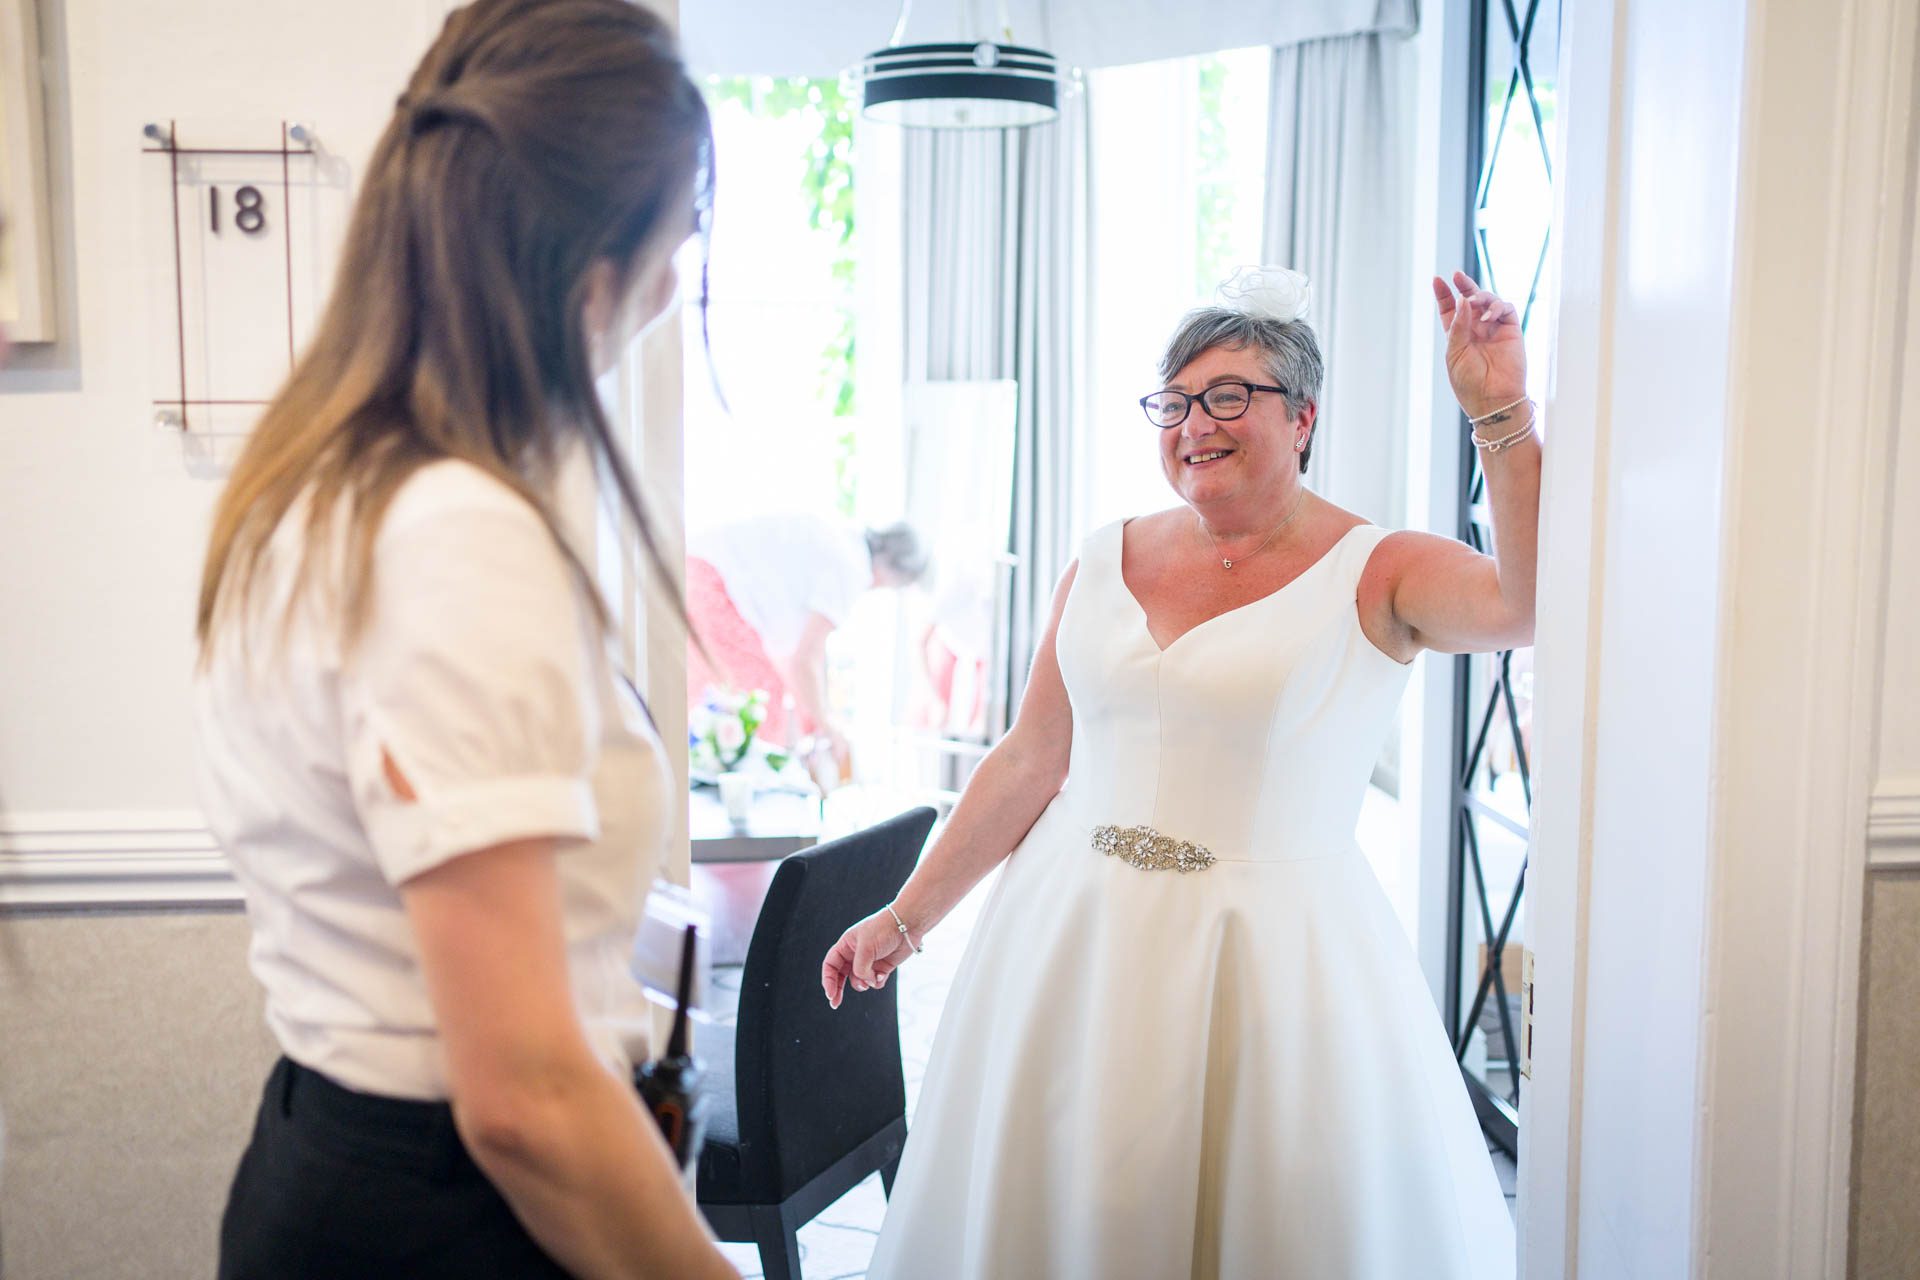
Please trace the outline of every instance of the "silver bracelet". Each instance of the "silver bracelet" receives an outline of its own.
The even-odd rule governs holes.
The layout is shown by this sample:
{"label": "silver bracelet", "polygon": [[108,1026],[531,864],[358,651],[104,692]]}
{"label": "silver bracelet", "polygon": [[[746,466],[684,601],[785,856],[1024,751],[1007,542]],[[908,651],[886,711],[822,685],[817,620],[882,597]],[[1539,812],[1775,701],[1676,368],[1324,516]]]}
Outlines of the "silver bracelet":
{"label": "silver bracelet", "polygon": [[923,952],[923,947],[914,943],[907,926],[899,916],[891,902],[884,908],[893,919],[901,936],[907,940],[912,951],[917,954]]}
{"label": "silver bracelet", "polygon": [[1481,425],[1518,406],[1529,401],[1530,397],[1523,395],[1521,398],[1479,417],[1472,417],[1468,419],[1470,427],[1477,428]]}
{"label": "silver bracelet", "polygon": [[1471,442],[1478,448],[1488,453],[1497,453],[1532,434],[1535,426],[1537,414],[1530,411],[1526,421],[1518,431],[1498,440],[1484,440],[1476,431],[1470,435]]}

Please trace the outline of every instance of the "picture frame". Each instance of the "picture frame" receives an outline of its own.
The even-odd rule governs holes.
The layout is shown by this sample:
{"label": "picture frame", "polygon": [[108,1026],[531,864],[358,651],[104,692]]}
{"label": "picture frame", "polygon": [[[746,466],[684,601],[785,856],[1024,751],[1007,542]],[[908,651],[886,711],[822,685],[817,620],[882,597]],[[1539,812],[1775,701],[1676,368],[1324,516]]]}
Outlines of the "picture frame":
{"label": "picture frame", "polygon": [[0,213],[5,219],[4,237],[0,239],[0,324],[16,343],[50,343],[58,337],[54,282],[53,228],[51,218],[42,70],[35,0],[0,0]]}

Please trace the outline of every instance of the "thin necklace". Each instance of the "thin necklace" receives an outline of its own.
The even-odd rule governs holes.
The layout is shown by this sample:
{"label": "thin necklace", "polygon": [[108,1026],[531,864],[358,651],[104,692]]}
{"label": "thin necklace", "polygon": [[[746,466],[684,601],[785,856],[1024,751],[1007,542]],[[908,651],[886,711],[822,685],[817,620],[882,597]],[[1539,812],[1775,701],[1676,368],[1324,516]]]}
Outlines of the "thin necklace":
{"label": "thin necklace", "polygon": [[[1305,492],[1303,488],[1292,510],[1267,536],[1255,550],[1239,558],[1243,561],[1250,559],[1266,548],[1281,529],[1285,527],[1299,512],[1304,501]],[[1220,556],[1223,570],[1232,570],[1236,561],[1221,553],[1217,541],[1207,527],[1204,519],[1196,513],[1198,526],[1212,545],[1215,554]]]}

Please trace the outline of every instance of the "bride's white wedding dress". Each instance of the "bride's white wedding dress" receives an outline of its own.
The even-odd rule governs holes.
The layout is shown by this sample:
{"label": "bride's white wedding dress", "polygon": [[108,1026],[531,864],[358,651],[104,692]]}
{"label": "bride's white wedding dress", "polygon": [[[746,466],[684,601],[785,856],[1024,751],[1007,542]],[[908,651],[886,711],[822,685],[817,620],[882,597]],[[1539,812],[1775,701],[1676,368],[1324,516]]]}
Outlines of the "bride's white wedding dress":
{"label": "bride's white wedding dress", "polygon": [[[1513,1276],[1514,1228],[1433,1002],[1401,927],[1352,837],[1370,772],[1408,676],[1360,631],[1355,586],[1384,529],[1361,525],[1280,591],[1201,624],[1161,650],[1121,575],[1122,524],[1089,538],[1057,634],[1058,658],[1074,714],[1070,780],[1010,858],[984,910],[946,1008],[870,1276],[899,1280],[1166,1280],[1173,1277],[1430,1280]],[[1187,872],[1154,863],[1206,861]]]}

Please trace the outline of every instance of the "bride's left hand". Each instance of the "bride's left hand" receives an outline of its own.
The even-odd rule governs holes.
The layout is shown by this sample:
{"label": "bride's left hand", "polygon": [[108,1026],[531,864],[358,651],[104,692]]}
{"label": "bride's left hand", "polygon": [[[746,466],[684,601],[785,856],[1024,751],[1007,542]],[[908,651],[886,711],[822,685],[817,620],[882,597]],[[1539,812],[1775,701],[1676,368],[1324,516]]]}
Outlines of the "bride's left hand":
{"label": "bride's left hand", "polygon": [[1454,272],[1452,285],[1436,275],[1432,281],[1439,317],[1447,335],[1446,363],[1452,391],[1470,419],[1483,416],[1526,396],[1526,357],[1519,315],[1513,304],[1482,288],[1464,272]]}
{"label": "bride's left hand", "polygon": [[885,986],[890,973],[914,954],[911,941],[901,933],[890,914],[883,909],[848,929],[824,958],[822,973],[823,990],[831,1006],[837,1010],[848,986],[857,991],[875,990]]}

